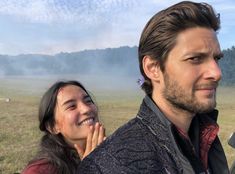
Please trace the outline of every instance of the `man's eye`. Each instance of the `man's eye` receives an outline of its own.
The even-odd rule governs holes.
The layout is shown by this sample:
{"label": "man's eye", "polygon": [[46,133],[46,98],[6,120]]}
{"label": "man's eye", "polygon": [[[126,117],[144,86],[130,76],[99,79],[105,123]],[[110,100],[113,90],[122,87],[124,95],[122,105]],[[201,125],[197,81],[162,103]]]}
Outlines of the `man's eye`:
{"label": "man's eye", "polygon": [[198,56],[194,56],[196,57],[192,57],[188,58],[189,61],[196,64],[196,63],[200,63],[202,60],[202,58]]}
{"label": "man's eye", "polygon": [[189,60],[196,61],[197,61],[201,58],[197,57],[192,57],[190,58],[189,59]]}
{"label": "man's eye", "polygon": [[215,56],[214,59],[216,62],[220,62],[218,61],[223,57],[219,56]]}

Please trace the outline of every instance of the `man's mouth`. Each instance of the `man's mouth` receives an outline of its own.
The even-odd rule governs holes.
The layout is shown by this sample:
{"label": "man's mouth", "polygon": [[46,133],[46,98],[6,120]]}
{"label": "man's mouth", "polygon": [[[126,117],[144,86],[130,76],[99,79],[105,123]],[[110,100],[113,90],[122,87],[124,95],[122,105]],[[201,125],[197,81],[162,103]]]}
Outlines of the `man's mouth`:
{"label": "man's mouth", "polygon": [[216,89],[218,85],[218,83],[214,83],[210,84],[198,85],[196,88],[196,90],[216,90]]}
{"label": "man's mouth", "polygon": [[95,122],[95,118],[94,117],[91,117],[87,118],[77,124],[80,126],[85,125],[93,125]]}

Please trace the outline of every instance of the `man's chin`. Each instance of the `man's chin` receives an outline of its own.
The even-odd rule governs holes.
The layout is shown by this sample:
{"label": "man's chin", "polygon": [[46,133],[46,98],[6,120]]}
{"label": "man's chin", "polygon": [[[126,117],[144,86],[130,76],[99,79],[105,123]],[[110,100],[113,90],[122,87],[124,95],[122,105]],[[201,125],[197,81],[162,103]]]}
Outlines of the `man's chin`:
{"label": "man's chin", "polygon": [[214,101],[213,103],[209,103],[201,104],[201,107],[198,108],[198,113],[206,113],[210,112],[215,109],[216,105],[216,104]]}

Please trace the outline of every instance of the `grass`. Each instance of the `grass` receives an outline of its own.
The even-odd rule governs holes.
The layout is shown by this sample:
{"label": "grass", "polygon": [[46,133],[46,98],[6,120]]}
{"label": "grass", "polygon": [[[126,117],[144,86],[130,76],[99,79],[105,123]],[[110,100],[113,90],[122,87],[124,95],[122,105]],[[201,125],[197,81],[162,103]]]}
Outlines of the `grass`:
{"label": "grass", "polygon": [[218,105],[217,108],[219,111],[218,124],[220,125],[220,129],[219,136],[222,141],[222,144],[226,154],[229,165],[230,167],[232,164],[232,163],[235,159],[235,149],[234,149],[230,146],[229,146],[227,142],[232,132],[235,132],[235,87],[222,87],[218,89],[218,94],[217,101]]}
{"label": "grass", "polygon": [[[11,102],[5,102],[4,100],[0,100],[0,174],[12,174],[16,172],[20,172],[27,163],[34,155],[38,147],[38,145],[41,134],[38,129],[37,111],[40,98],[42,94],[48,86],[48,84],[52,84],[55,80],[35,79],[25,79],[14,78],[10,79],[1,79],[0,90],[0,99],[10,98]],[[130,119],[134,117],[137,112],[143,97],[143,92],[137,89],[131,90],[108,90],[104,91],[100,89],[97,89],[92,86],[93,88],[89,88],[93,93],[96,101],[99,107],[100,120],[104,123],[108,135]],[[235,150],[227,145],[227,140],[231,132],[235,131],[234,125],[235,121],[235,90],[231,87],[224,87],[218,89],[218,108],[220,111],[219,119],[220,131],[219,135],[225,150],[229,164],[230,166],[235,157]]]}

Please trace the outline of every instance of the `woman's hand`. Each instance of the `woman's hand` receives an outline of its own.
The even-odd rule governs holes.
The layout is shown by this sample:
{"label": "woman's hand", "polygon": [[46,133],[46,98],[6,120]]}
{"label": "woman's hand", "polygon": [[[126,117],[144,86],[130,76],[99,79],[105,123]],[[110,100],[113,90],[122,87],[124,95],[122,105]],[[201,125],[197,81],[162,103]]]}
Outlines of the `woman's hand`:
{"label": "woman's hand", "polygon": [[99,123],[97,122],[94,126],[90,126],[90,130],[89,131],[86,142],[86,145],[85,149],[83,149],[77,144],[74,145],[78,153],[81,160],[82,160],[91,152],[100,144],[104,141],[106,137],[105,136],[105,130],[103,126]]}

